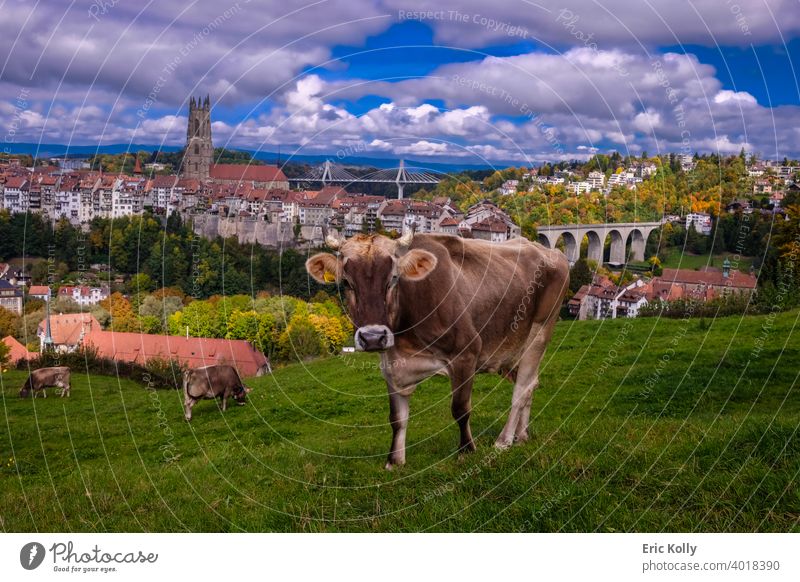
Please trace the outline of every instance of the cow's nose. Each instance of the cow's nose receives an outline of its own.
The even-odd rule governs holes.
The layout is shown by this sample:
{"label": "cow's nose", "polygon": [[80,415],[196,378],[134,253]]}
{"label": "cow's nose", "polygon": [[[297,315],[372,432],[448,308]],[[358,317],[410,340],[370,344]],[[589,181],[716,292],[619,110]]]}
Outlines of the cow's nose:
{"label": "cow's nose", "polygon": [[361,350],[366,351],[379,351],[384,350],[392,345],[391,338],[391,331],[385,326],[370,325],[358,329],[355,335],[356,347]]}

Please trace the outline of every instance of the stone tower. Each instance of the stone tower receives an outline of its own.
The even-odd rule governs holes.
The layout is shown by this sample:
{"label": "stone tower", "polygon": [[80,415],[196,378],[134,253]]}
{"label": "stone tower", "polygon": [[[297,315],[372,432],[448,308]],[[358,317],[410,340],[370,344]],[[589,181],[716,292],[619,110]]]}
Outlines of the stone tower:
{"label": "stone tower", "polygon": [[210,101],[208,96],[203,100],[192,97],[190,100],[186,147],[182,169],[182,176],[186,178],[192,178],[204,180],[209,178],[209,171],[213,156],[213,149],[210,120]]}

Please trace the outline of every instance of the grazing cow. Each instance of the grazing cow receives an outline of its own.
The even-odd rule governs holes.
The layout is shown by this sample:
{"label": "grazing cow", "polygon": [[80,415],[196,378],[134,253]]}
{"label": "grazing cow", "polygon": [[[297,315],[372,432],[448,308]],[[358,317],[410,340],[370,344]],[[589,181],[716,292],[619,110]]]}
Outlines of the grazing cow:
{"label": "grazing cow", "polygon": [[569,264],[562,253],[521,238],[499,243],[435,234],[414,235],[412,230],[396,241],[380,235],[357,235],[345,241],[332,234],[326,236],[327,245],[338,250],[338,256],[328,253],[316,254],[306,261],[307,272],[320,283],[341,283],[350,316],[356,326],[355,343],[358,350],[381,352],[381,369],[388,386],[390,415],[393,437],[386,468],[404,464],[406,430],[409,417],[409,399],[419,382],[435,374],[445,374],[451,379],[452,394],[451,411],[460,428],[460,449],[467,452],[475,449],[469,423],[473,377],[476,372],[500,372],[513,376],[515,383],[509,416],[495,443],[499,449],[527,440],[532,395],[539,382],[539,366],[551,336],[569,281]]}
{"label": "grazing cow", "polygon": [[232,365],[212,365],[188,370],[184,373],[183,382],[185,419],[190,422],[192,415],[192,409],[196,402],[202,399],[221,399],[221,407],[224,412],[227,408],[227,399],[232,396],[239,405],[244,405],[246,400],[246,394],[251,392],[251,389],[243,384],[237,371]]}
{"label": "grazing cow", "polygon": [[34,399],[39,392],[46,398],[46,393],[45,389],[48,387],[56,387],[60,388],[60,397],[69,396],[71,392],[70,379],[70,369],[64,365],[60,367],[54,367],[42,368],[32,371],[19,393],[19,397],[26,398],[32,393]]}

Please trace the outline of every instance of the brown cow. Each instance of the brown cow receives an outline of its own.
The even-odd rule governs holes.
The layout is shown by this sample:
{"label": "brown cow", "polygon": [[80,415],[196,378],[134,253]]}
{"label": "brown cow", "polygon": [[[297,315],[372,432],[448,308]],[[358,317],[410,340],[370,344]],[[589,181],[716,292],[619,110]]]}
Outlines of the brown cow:
{"label": "brown cow", "polygon": [[409,412],[409,399],[419,382],[435,374],[448,375],[452,386],[451,411],[460,428],[460,450],[471,451],[475,448],[469,424],[473,378],[476,372],[512,372],[516,378],[509,417],[495,444],[501,449],[527,440],[531,399],[539,381],[539,365],[549,341],[569,282],[569,266],[564,254],[521,238],[499,243],[435,234],[413,235],[413,230],[396,241],[383,236],[358,234],[345,242],[332,234],[325,238],[330,247],[339,249],[338,257],[325,252],[312,256],[306,263],[307,272],[321,283],[341,283],[351,319],[356,327],[356,349],[381,352],[381,368],[388,387],[393,438],[386,468],[405,463],[405,441]]}
{"label": "brown cow", "polygon": [[237,371],[232,365],[211,365],[188,370],[184,373],[183,386],[185,399],[184,406],[186,420],[190,421],[192,417],[192,409],[196,402],[202,399],[221,399],[221,407],[224,412],[227,408],[227,399],[232,396],[239,405],[244,405],[246,400],[246,394],[252,391],[243,384]]}
{"label": "brown cow", "polygon": [[33,399],[39,391],[46,399],[46,393],[45,389],[48,387],[57,387],[61,389],[60,394],[61,398],[65,396],[69,397],[71,392],[70,379],[70,369],[64,365],[60,367],[54,367],[42,368],[32,371],[19,393],[20,397],[25,398],[29,397],[33,391]]}

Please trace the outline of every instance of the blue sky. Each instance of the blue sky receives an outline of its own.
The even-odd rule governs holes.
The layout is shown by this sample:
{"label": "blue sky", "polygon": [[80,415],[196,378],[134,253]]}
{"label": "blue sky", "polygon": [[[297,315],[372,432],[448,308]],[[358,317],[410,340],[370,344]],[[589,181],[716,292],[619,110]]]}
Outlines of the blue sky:
{"label": "blue sky", "polygon": [[622,0],[557,2],[440,0],[434,4],[420,0],[320,0],[290,5],[257,0],[232,2],[167,0],[144,7],[118,3],[101,12],[94,3],[54,0],[45,7],[34,3],[6,3],[0,29],[0,44],[7,59],[0,69],[0,109],[5,143],[144,143],[180,145],[185,138],[186,102],[190,93],[212,95],[215,145],[333,155],[350,150],[366,156],[493,164],[523,164],[555,159],[585,158],[595,152],[737,152],[742,148],[768,158],[800,157],[800,9],[790,0],[767,0],[758,5],[712,0],[663,0],[640,5]]}

